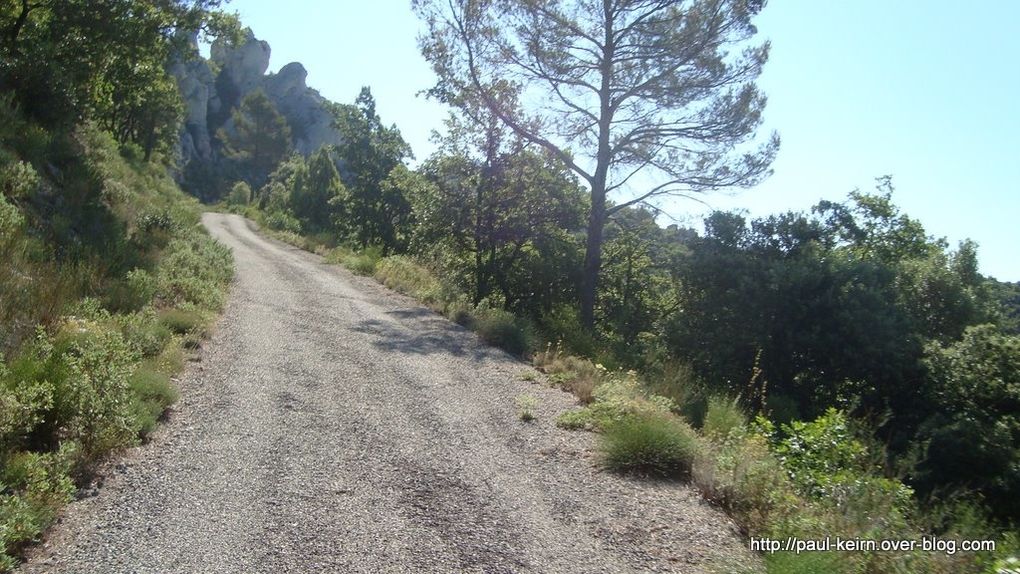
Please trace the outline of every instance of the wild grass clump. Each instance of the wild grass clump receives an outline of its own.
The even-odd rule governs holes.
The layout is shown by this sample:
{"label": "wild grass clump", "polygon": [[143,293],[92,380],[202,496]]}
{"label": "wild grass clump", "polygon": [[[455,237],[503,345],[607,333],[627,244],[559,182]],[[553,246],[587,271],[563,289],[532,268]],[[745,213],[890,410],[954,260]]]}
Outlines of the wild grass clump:
{"label": "wild grass clump", "polygon": [[160,325],[174,334],[181,335],[198,334],[203,335],[206,323],[206,317],[201,311],[194,309],[172,308],[161,311],[159,315]]}
{"label": "wild grass clump", "polygon": [[341,246],[332,249],[326,252],[325,257],[327,262],[341,265],[357,275],[366,276],[370,276],[374,274],[377,266],[382,258],[381,249],[375,247],[371,247],[360,251],[355,251],[349,248]]}
{"label": "wild grass clump", "polygon": [[549,343],[545,350],[534,354],[532,360],[534,365],[549,376],[549,382],[575,395],[581,404],[588,405],[594,400],[594,392],[597,385],[607,374],[606,369],[586,359],[567,354],[562,349],[562,345]]}
{"label": "wild grass clump", "polygon": [[736,400],[732,400],[717,396],[708,399],[706,411],[701,430],[703,435],[712,440],[719,442],[723,441],[732,433],[743,430],[746,425],[747,421]]}
{"label": "wild grass clump", "polygon": [[518,417],[522,422],[530,422],[535,420],[535,409],[538,405],[538,399],[532,395],[525,394],[517,397]]}
{"label": "wild grass clump", "polygon": [[558,418],[557,423],[561,427],[575,430],[604,431],[629,418],[654,415],[659,416],[669,416],[675,405],[664,397],[646,394],[641,387],[640,381],[635,372],[609,371],[598,369],[602,372],[596,380],[589,404],[581,409],[565,412]]}
{"label": "wild grass clump", "polygon": [[469,327],[476,331],[481,339],[489,344],[500,348],[516,356],[524,356],[534,349],[537,337],[533,326],[525,320],[514,315],[508,311],[486,307],[477,307],[473,313],[473,320]]}
{"label": "wild grass clump", "polygon": [[678,418],[656,413],[643,413],[627,417],[609,426],[602,436],[601,444],[603,463],[607,468],[618,471],[668,477],[684,477],[689,475],[693,463],[700,449],[700,442],[696,433],[689,425]]}
{"label": "wild grass clump", "polygon": [[426,299],[428,295],[439,292],[441,288],[439,282],[427,268],[416,263],[408,257],[399,255],[388,257],[380,261],[376,267],[374,274],[375,279],[388,288],[403,294],[420,299]]}
{"label": "wild grass clump", "polygon": [[164,411],[178,399],[179,393],[170,380],[170,376],[161,369],[158,362],[147,361],[138,365],[129,379],[129,385],[132,399],[130,405],[134,431],[144,440],[155,428]]}
{"label": "wild grass clump", "polygon": [[644,376],[645,387],[649,393],[669,398],[677,407],[677,414],[681,415],[696,427],[701,427],[707,412],[709,394],[705,384],[695,372],[693,367],[688,363],[674,359],[669,359],[654,363]]}

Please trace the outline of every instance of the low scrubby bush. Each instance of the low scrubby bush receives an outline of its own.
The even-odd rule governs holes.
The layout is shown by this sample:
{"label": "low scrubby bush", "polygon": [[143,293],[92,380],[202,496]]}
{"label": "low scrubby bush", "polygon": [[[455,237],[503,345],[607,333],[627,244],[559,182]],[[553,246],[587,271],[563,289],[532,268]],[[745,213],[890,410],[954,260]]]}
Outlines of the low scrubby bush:
{"label": "low scrubby bush", "polygon": [[28,122],[0,99],[0,207],[0,520],[0,572],[12,566],[19,548],[38,537],[73,493],[75,480],[86,478],[97,461],[146,435],[177,394],[168,376],[184,367],[183,345],[203,331],[212,312],[223,304],[227,284],[233,273],[231,254],[199,228],[198,203],[182,194],[167,173],[165,163],[145,161],[131,145],[120,149],[111,136],[92,126],[83,126],[69,134],[52,135]]}
{"label": "low scrubby bush", "polygon": [[196,232],[192,232],[181,238],[176,238],[169,243],[157,271],[158,285],[155,298],[162,306],[173,307],[189,303],[205,309],[220,310],[225,302],[226,293],[224,287],[233,275],[233,260],[229,249],[206,235]]}
{"label": "low scrubby bush", "polygon": [[[112,319],[119,327],[124,338],[132,349],[141,357],[151,357],[160,354],[172,338],[173,332],[167,322],[161,321],[160,316],[153,309],[149,308],[147,310],[125,315],[117,315]],[[169,312],[164,312],[165,316]]]}

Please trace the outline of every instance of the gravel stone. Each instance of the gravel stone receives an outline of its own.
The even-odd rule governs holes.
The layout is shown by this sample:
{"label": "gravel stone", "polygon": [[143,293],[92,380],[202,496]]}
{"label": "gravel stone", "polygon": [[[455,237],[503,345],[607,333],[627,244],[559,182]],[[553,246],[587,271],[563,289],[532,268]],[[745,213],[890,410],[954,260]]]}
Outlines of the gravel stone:
{"label": "gravel stone", "polygon": [[[520,377],[532,367],[479,341],[474,334],[406,298],[304,251],[261,237],[242,216],[207,213],[202,220],[216,238],[233,249],[237,271],[228,305],[212,336],[177,382],[182,396],[149,444],[129,450],[69,507],[43,543],[34,548],[19,572],[97,573],[478,572],[600,573],[728,571],[724,563],[757,564],[730,520],[686,485],[618,476],[598,468],[595,435],[556,428],[556,415],[577,405],[570,395]],[[537,397],[534,422],[519,421],[516,397],[525,393]]]}

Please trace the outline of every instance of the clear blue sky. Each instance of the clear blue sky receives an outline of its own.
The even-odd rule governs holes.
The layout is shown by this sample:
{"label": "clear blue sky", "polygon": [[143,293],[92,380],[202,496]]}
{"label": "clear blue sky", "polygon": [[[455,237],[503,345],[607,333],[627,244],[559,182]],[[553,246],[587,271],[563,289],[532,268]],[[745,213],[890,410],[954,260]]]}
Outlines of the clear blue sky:
{"label": "clear blue sky", "polygon": [[[769,97],[765,125],[780,132],[783,142],[772,178],[754,189],[703,197],[714,208],[747,210],[751,216],[808,208],[820,199],[841,199],[854,188],[871,189],[875,177],[890,174],[895,178],[894,200],[907,214],[922,221],[929,233],[954,243],[968,237],[978,242],[981,272],[1005,280],[1020,282],[1020,106],[1020,2],[1009,0],[964,3],[941,0],[859,0],[852,2],[805,0],[772,0],[757,20],[761,38],[772,40],[773,52],[759,83]],[[330,100],[352,102],[362,85],[371,86],[384,122],[397,124],[420,160],[430,154],[429,132],[440,127],[446,111],[416,94],[432,84],[432,73],[417,51],[416,37],[420,27],[406,0],[306,0],[282,3],[277,0],[234,0],[226,5],[272,47],[271,72],[292,61],[301,61],[309,72],[308,83]],[[668,207],[675,217],[695,224],[707,208],[689,200]]]}

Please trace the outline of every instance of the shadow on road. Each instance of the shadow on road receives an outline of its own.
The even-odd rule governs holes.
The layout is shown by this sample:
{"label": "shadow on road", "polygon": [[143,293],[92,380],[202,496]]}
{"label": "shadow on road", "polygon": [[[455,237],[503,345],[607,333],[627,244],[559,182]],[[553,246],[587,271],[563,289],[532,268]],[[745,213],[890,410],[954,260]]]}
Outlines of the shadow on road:
{"label": "shadow on road", "polygon": [[413,330],[396,323],[373,320],[363,320],[352,327],[353,331],[370,336],[370,343],[377,349],[409,355],[450,355],[458,357],[467,357],[478,360],[490,357],[494,350],[488,348],[469,337],[463,328],[440,319],[433,313],[425,309],[409,309],[386,312],[399,319],[421,319],[431,317],[436,318],[426,329],[424,322],[417,322]]}

